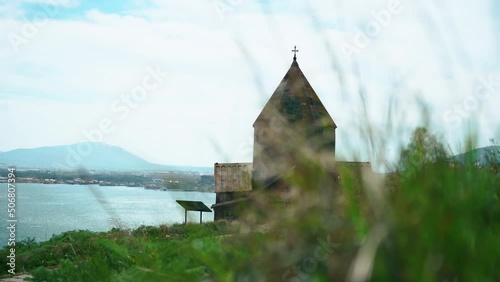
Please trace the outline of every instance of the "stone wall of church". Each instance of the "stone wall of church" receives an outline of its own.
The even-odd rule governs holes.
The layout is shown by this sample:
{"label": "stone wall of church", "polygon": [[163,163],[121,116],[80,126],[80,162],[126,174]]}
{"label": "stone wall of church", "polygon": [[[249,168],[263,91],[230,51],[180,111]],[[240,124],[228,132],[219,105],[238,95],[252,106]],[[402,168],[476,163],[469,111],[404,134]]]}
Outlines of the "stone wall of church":
{"label": "stone wall of church", "polygon": [[287,123],[279,127],[270,123],[260,123],[255,125],[254,130],[254,147],[253,164],[254,172],[253,176],[254,186],[267,186],[272,182],[281,177],[291,172],[292,168],[299,162],[309,159],[321,161],[325,159],[331,161],[335,161],[335,129],[333,126],[329,127],[323,127],[303,122],[305,123]]}

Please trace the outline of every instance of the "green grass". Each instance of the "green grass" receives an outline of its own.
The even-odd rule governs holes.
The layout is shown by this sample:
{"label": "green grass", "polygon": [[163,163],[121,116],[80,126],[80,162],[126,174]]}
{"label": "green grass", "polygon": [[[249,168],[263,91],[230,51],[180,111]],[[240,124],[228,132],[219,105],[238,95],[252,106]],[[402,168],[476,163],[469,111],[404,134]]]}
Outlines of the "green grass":
{"label": "green grass", "polygon": [[[285,179],[290,188],[287,206],[277,204],[269,194],[255,192],[250,205],[240,221],[166,226],[142,226],[134,230],[112,230],[108,232],[72,231],[55,236],[46,242],[22,241],[16,246],[17,272],[28,272],[34,276],[34,281],[347,281],[500,281],[500,177],[498,170],[468,166],[453,166],[439,159],[416,164],[404,163],[405,170],[385,177],[360,170],[340,168],[335,175],[309,158],[297,164],[297,171]],[[0,251],[0,270],[7,274],[6,262],[7,248]]]}
{"label": "green grass", "polygon": [[[231,234],[231,225],[226,222],[218,222],[199,225],[192,224],[154,227],[150,226],[142,226],[134,230],[124,230],[114,229],[108,232],[73,231],[52,237],[49,241],[38,243],[31,240],[20,242],[16,245],[17,272],[28,272],[33,274],[35,281],[102,281],[157,281],[163,277],[171,281],[186,279],[199,280],[209,271],[204,267],[199,265],[199,259],[194,251],[201,246],[220,245],[221,235]],[[2,263],[2,273],[7,273],[6,263]],[[0,255],[4,258],[7,254],[7,249],[3,249]]]}

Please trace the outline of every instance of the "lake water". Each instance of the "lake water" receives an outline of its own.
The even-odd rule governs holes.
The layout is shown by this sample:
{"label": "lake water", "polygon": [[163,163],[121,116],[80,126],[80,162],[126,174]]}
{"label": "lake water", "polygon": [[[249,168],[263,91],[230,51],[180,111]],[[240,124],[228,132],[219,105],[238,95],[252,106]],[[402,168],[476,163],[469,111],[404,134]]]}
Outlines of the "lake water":
{"label": "lake water", "polygon": [[[175,200],[185,200],[202,201],[209,207],[215,203],[215,193],[190,192],[178,191],[157,191],[136,187],[86,185],[44,184],[36,184],[22,183],[16,185],[16,241],[34,237],[38,241],[44,241],[50,239],[53,234],[59,234],[66,231],[81,229],[95,231],[107,231],[114,227],[124,227],[133,228],[143,225],[154,225],[180,223],[184,223],[184,209],[177,204]],[[0,212],[0,245],[6,245],[9,234],[8,227],[7,198],[7,183],[1,183]],[[199,212],[188,212],[188,222],[199,222]],[[203,214],[203,221],[213,221],[213,213],[204,213]]]}

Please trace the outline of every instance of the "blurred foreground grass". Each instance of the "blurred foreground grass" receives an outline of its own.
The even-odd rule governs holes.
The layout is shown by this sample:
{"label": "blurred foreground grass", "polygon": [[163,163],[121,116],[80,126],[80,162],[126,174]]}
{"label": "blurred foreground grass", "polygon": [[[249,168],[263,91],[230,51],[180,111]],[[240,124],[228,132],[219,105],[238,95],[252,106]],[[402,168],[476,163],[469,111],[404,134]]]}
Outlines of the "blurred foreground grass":
{"label": "blurred foreground grass", "polygon": [[[500,281],[500,179],[498,170],[451,163],[433,138],[419,138],[418,134],[429,134],[421,129],[416,131],[412,142],[402,153],[399,172],[382,175],[359,169],[339,168],[333,173],[311,157],[301,160],[294,173],[285,178],[290,188],[285,205],[267,193],[255,192],[241,219],[237,222],[218,221],[210,223],[151,227],[142,226],[134,230],[114,229],[108,232],[74,231],[55,236],[46,242],[38,243],[29,239],[16,245],[17,272],[31,272],[35,281],[441,281]],[[8,251],[4,249],[0,252],[2,273],[7,273],[6,258]]]}

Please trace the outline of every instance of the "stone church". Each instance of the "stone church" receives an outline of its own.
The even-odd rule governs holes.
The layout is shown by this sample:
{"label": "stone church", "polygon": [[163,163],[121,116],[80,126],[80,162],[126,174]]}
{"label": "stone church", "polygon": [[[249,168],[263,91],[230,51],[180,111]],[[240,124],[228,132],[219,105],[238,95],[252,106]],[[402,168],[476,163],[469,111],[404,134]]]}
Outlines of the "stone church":
{"label": "stone church", "polygon": [[253,163],[215,163],[214,168],[216,202],[212,207],[215,213],[215,220],[237,218],[237,208],[242,202],[247,201],[247,196],[254,190],[261,189],[286,191],[288,185],[281,179],[286,175],[294,172],[298,161],[304,158],[311,158],[322,163],[333,163],[339,165],[371,168],[369,163],[345,162],[336,162],[335,157],[336,124],[328,112],[301,70],[297,61],[296,52],[298,51],[295,47],[293,61],[288,71],[253,124],[254,138]]}

